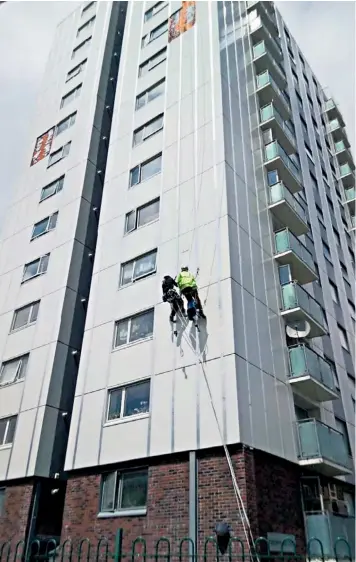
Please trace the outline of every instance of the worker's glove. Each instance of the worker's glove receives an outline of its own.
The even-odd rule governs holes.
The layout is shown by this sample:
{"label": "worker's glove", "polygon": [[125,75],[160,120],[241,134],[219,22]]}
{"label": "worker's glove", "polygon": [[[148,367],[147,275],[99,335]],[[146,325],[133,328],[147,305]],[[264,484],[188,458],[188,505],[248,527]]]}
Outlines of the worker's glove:
{"label": "worker's glove", "polygon": [[163,302],[167,302],[167,298],[166,295],[162,295],[164,296],[162,298]]}

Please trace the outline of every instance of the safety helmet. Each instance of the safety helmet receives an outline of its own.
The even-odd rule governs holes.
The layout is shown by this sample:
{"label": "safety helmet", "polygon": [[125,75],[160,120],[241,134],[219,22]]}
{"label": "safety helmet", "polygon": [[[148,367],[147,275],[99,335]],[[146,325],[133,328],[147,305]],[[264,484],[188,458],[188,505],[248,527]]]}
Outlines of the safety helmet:
{"label": "safety helmet", "polygon": [[188,266],[185,266],[185,265],[181,267],[181,271],[188,271]]}

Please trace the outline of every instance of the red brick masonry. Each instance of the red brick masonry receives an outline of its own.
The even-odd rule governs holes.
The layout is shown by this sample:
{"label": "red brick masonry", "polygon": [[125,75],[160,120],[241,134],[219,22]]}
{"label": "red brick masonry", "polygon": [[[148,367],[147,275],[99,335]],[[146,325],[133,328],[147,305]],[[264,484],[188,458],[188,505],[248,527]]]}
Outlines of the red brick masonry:
{"label": "red brick masonry", "polygon": [[3,510],[3,514],[0,518],[0,544],[6,541],[11,541],[15,543],[25,538],[26,529],[28,520],[32,495],[33,485],[32,484],[10,486],[5,489],[5,501]]}
{"label": "red brick masonry", "polygon": [[[105,535],[112,542],[119,527],[124,529],[124,551],[130,551],[130,542],[139,535],[146,538],[148,551],[153,554],[153,542],[163,535],[175,541],[188,535],[189,523],[188,501],[189,483],[189,472],[188,453],[179,456],[154,459],[150,459],[149,474],[147,516],[117,517],[102,519],[97,518],[100,496],[100,474],[71,475],[68,482],[63,521],[62,540],[69,538],[75,540],[85,536],[94,541]],[[304,544],[304,530],[300,496],[299,479],[300,473],[298,467],[273,456],[258,451],[236,447],[230,451],[238,483],[248,515],[254,537],[271,532],[292,534],[296,536],[299,550]],[[226,459],[222,449],[198,452],[198,523],[199,545],[207,537],[212,535],[216,521],[227,521],[231,526],[233,535],[243,537],[243,529]]]}

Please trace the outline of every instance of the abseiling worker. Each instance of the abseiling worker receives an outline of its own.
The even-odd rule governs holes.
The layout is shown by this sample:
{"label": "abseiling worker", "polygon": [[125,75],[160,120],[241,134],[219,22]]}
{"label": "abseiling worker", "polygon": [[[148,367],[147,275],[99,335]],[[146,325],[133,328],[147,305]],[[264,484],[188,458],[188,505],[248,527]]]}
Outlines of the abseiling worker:
{"label": "abseiling worker", "polygon": [[187,266],[182,266],[181,271],[178,275],[176,279],[177,284],[181,294],[184,295],[188,302],[189,302],[191,298],[195,299],[199,313],[202,318],[206,318],[203,309],[199,296],[198,292],[198,288],[195,277],[189,270]]}

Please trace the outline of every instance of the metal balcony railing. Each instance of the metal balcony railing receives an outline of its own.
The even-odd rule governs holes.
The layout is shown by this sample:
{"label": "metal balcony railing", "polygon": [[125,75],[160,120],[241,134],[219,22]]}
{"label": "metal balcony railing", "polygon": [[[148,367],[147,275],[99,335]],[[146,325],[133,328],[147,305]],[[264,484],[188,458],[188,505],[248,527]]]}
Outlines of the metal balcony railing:
{"label": "metal balcony railing", "polygon": [[304,344],[289,347],[290,378],[302,377],[308,375],[324,385],[332,391],[335,391],[334,377],[330,364],[318,354]]}
{"label": "metal balcony railing", "polygon": [[298,167],[294,164],[290,158],[281,146],[277,141],[273,141],[265,146],[265,151],[266,161],[274,160],[272,159],[279,157],[283,160],[285,165],[300,184],[302,180],[300,172]]}
{"label": "metal balcony railing", "polygon": [[315,269],[313,257],[311,253],[301,241],[296,237],[287,229],[284,229],[274,233],[275,245],[275,250],[276,254],[284,253],[290,250],[294,252],[311,270],[315,272]]}
{"label": "metal balcony railing", "polygon": [[291,282],[291,283],[281,286],[282,294],[282,302],[283,310],[286,311],[297,308],[301,308],[303,310],[318,323],[325,328],[321,305],[304,289],[297,282]]}
{"label": "metal balcony railing", "polygon": [[322,458],[349,469],[350,465],[349,456],[343,434],[321,422],[315,419],[305,419],[297,422],[297,433],[299,454],[298,455],[300,460],[306,460]]}

